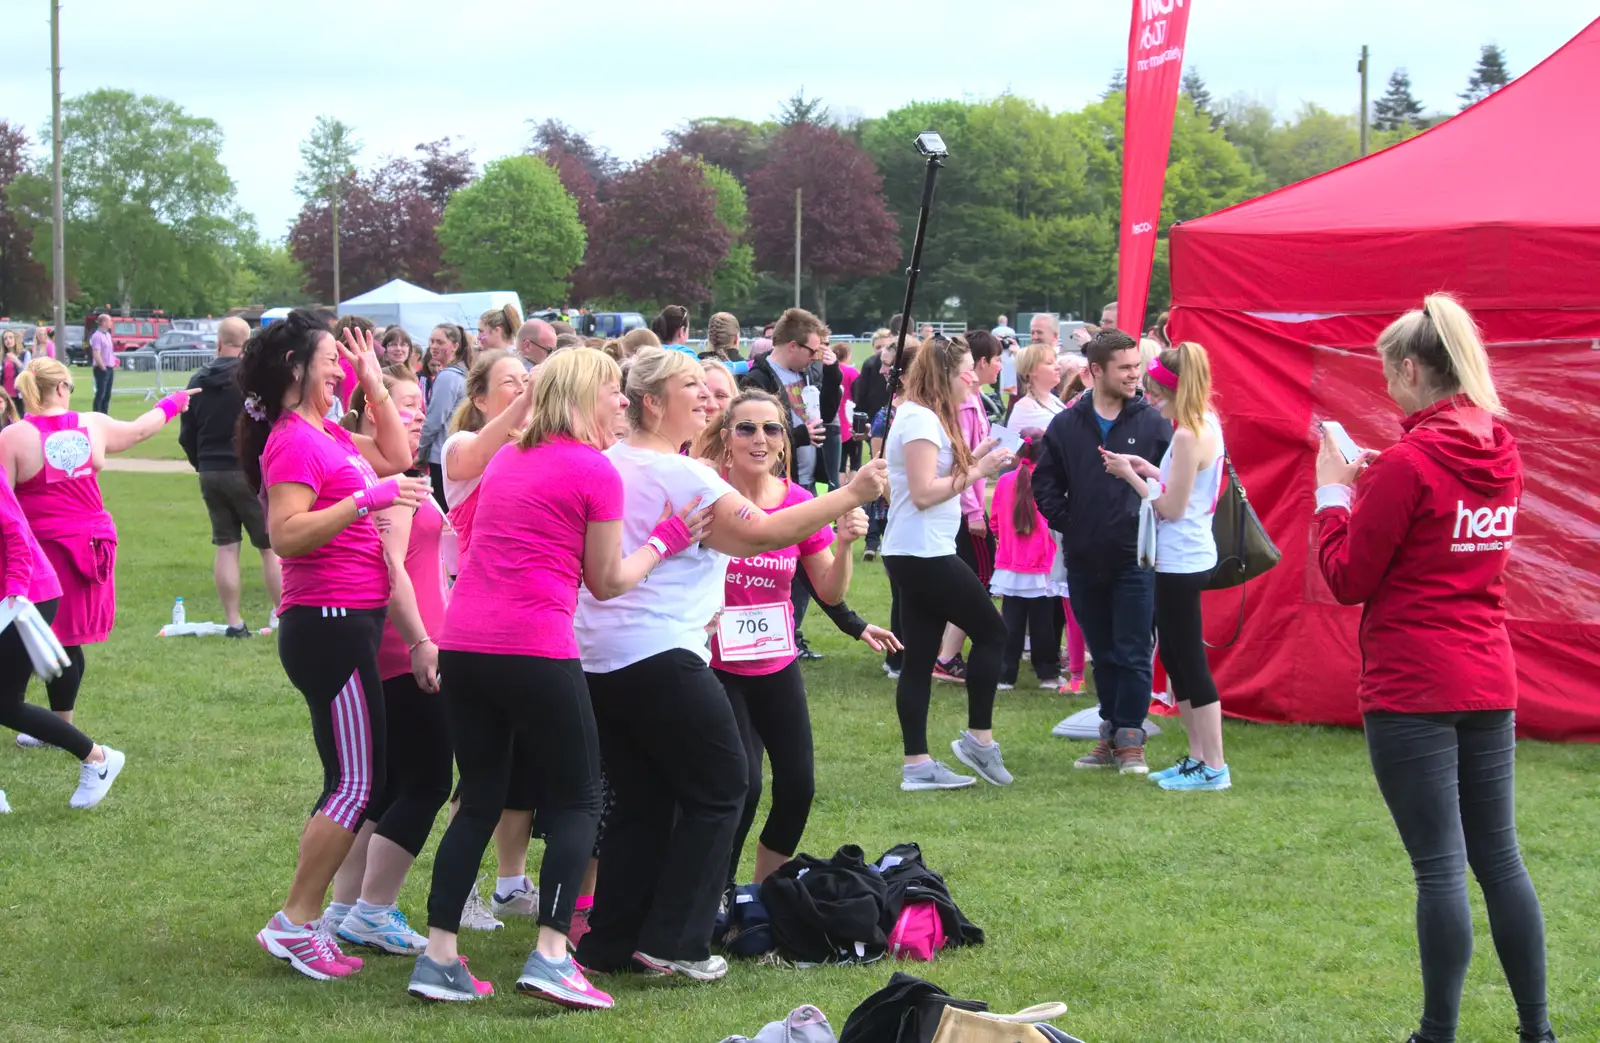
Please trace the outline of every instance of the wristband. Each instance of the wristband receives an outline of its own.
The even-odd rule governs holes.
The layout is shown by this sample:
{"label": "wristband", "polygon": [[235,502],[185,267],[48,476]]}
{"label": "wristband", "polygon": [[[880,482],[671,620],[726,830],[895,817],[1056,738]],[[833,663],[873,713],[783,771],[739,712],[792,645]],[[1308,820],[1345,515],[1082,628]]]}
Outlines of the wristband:
{"label": "wristband", "polygon": [[393,505],[399,494],[398,479],[390,478],[373,487],[361,490],[353,494],[352,498],[356,508],[358,518],[366,517],[371,510],[383,510]]}
{"label": "wristband", "polygon": [[422,644],[430,643],[432,639],[426,635],[416,642],[408,646],[408,652],[414,653]]}
{"label": "wristband", "polygon": [[163,412],[165,418],[165,422],[169,422],[183,411],[185,403],[189,396],[184,392],[176,392],[162,399],[156,404],[156,408]]}
{"label": "wristband", "polygon": [[647,543],[655,548],[666,558],[687,549],[694,541],[687,526],[682,519],[673,515],[653,528]]}
{"label": "wristband", "polygon": [[659,560],[663,560],[669,556],[667,546],[661,538],[653,536],[646,541],[646,545],[652,548],[657,552]]}

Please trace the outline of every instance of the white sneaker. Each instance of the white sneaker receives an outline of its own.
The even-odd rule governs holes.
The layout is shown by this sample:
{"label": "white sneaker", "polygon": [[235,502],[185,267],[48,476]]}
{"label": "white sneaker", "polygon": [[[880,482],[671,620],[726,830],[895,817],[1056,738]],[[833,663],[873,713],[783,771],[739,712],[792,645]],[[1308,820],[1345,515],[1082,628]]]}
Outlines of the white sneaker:
{"label": "white sneaker", "polygon": [[539,892],[537,887],[514,889],[509,895],[503,896],[496,892],[491,895],[490,908],[494,917],[520,916],[537,918],[539,911]]}
{"label": "white sneaker", "polygon": [[483,901],[478,889],[483,879],[481,875],[474,885],[464,905],[460,923],[460,928],[484,931],[491,931],[503,928],[505,924],[493,916]]}
{"label": "white sneaker", "polygon": [[11,813],[12,809],[7,800],[4,791],[0,789],[0,814],[6,814]]}
{"label": "white sneaker", "polygon": [[104,799],[123,767],[126,759],[124,754],[109,747],[103,747],[104,761],[97,764],[82,764],[80,768],[80,782],[69,803],[72,808],[79,809],[92,808]]}
{"label": "white sneaker", "polygon": [[1015,686],[1014,684],[999,682],[996,687],[996,691],[1010,691],[1014,690]]}
{"label": "white sneaker", "polygon": [[19,748],[26,749],[37,749],[48,748],[48,744],[26,733],[18,733],[16,739],[16,744]]}

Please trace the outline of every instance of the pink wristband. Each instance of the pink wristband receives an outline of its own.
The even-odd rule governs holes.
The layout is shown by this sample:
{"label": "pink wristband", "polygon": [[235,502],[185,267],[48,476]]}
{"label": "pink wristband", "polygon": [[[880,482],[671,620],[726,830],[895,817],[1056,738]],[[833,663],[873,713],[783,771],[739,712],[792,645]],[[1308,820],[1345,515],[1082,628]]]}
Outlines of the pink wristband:
{"label": "pink wristband", "polygon": [[359,517],[364,517],[371,511],[380,511],[392,506],[398,497],[399,492],[398,479],[390,478],[373,487],[359,491],[352,496]]}
{"label": "pink wristband", "polygon": [[658,552],[663,553],[663,557],[670,557],[688,548],[694,542],[687,525],[675,515],[655,526],[647,543],[654,545],[659,541]]}
{"label": "pink wristband", "polygon": [[169,422],[181,413],[188,396],[185,392],[176,392],[158,401],[156,407],[162,411],[165,417],[165,421]]}

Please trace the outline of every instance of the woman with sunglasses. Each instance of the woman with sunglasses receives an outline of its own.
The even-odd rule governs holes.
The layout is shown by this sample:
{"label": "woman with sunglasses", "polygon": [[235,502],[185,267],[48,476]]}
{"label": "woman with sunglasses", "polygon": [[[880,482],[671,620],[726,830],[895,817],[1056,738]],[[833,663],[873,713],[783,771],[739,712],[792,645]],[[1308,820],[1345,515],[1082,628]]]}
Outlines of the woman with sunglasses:
{"label": "woman with sunglasses", "polygon": [[[792,616],[787,610],[797,571],[803,568],[818,601],[831,606],[841,603],[852,577],[851,543],[866,534],[866,515],[858,507],[838,521],[837,534],[827,526],[795,545],[730,561],[725,579],[725,606],[712,641],[712,667],[730,701],[745,749],[749,784],[729,864],[729,884],[734,884],[742,850],[761,797],[763,753],[770,754],[773,775],[771,807],[758,844],[753,882],[758,884],[796,852],[808,818],[815,788],[812,738],[803,675],[800,670]],[[763,391],[746,391],[722,415],[722,458],[711,461],[735,490],[763,512],[772,513],[811,501],[813,496],[787,479],[788,438],[781,402]],[[860,637],[875,651],[900,647],[892,634],[870,625]]]}
{"label": "woman with sunglasses", "polygon": [[710,954],[710,940],[747,786],[744,748],[728,699],[711,668],[706,626],[723,607],[728,557],[748,558],[800,543],[825,525],[882,493],[883,465],[864,467],[848,488],[769,514],[740,494],[703,462],[679,454],[707,425],[710,399],[701,368],[693,357],[665,348],[645,348],[631,361],[626,382],[631,434],[605,453],[622,477],[624,546],[644,544],[661,516],[662,502],[712,507],[711,532],[700,543],[662,561],[648,582],[605,602],[580,589],[574,625],[615,801],[601,853],[591,929],[578,945],[582,966],[603,971],[638,969],[710,982],[726,974],[726,960]]}

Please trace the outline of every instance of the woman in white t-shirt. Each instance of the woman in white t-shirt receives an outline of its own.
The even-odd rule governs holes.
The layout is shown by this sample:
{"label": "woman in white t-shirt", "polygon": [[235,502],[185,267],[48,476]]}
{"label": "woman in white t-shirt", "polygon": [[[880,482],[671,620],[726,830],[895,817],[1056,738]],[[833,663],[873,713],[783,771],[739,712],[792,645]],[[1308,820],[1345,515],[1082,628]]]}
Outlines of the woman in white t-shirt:
{"label": "woman in white t-shirt", "polygon": [[976,781],[957,774],[928,754],[926,727],[933,669],[946,623],[954,624],[967,634],[972,644],[967,664],[968,728],[951,746],[957,758],[996,786],[1012,782],[992,737],[991,718],[1007,630],[983,583],[955,552],[955,537],[963,522],[959,498],[962,492],[983,479],[995,477],[1010,461],[1011,454],[987,439],[974,450],[968,448],[958,425],[958,407],[973,392],[974,362],[963,342],[932,339],[921,347],[905,381],[906,400],[894,415],[884,447],[889,468],[890,510],[881,551],[885,567],[899,594],[904,660],[897,687],[897,709],[902,729],[905,756],[901,786],[906,791],[962,788]]}
{"label": "woman in white t-shirt", "polygon": [[711,530],[702,543],[665,560],[641,586],[605,602],[580,589],[574,627],[596,717],[613,803],[604,836],[590,930],[579,943],[577,958],[583,966],[604,972],[639,968],[708,982],[726,974],[726,960],[710,954],[710,939],[748,784],[745,753],[730,703],[710,667],[708,622],[727,628],[751,609],[723,610],[727,562],[798,544],[834,520],[881,495],[886,471],[879,461],[862,468],[848,487],[771,514],[753,505],[704,463],[678,452],[706,427],[713,402],[696,358],[672,349],[644,348],[633,358],[626,377],[631,435],[605,452],[623,480],[623,547],[643,545],[666,505],[713,507]]}
{"label": "woman in white t-shirt", "polygon": [[1170,679],[1189,740],[1190,752],[1173,767],[1149,776],[1167,790],[1219,790],[1231,787],[1231,773],[1224,759],[1220,700],[1207,660],[1202,631],[1201,598],[1219,558],[1213,534],[1213,518],[1221,487],[1225,448],[1220,423],[1210,404],[1210,366],[1202,346],[1186,342],[1160,352],[1148,365],[1144,384],[1150,401],[1176,426],[1171,444],[1157,469],[1141,458],[1103,452],[1108,470],[1122,478],[1149,499],[1149,478],[1159,481],[1153,503],[1157,521],[1155,616],[1159,657]]}
{"label": "woman in white t-shirt", "polygon": [[1064,403],[1053,393],[1060,380],[1060,366],[1054,345],[1032,344],[1022,352],[1017,361],[1017,375],[1019,396],[1012,405],[1007,424],[1010,430],[1019,431],[1031,428],[1047,430],[1053,417],[1065,409]]}

